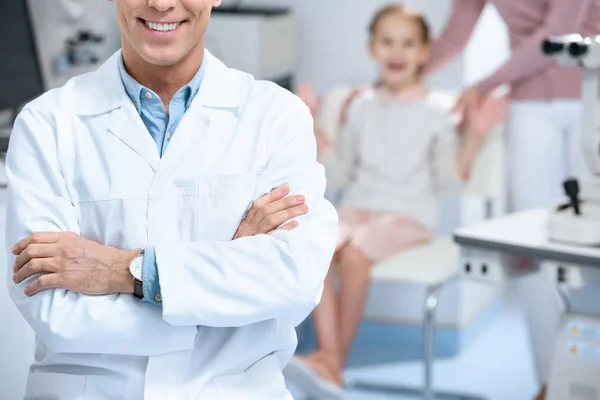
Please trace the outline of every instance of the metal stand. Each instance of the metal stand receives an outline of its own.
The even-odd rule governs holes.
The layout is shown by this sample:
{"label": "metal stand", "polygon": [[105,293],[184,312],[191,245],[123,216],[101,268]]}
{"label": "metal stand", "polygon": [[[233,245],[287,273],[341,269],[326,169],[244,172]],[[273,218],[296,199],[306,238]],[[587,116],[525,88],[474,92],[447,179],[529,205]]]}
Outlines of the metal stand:
{"label": "metal stand", "polygon": [[428,400],[485,400],[483,397],[467,394],[433,390],[433,367],[434,357],[433,353],[434,345],[435,323],[435,317],[439,299],[439,295],[442,288],[443,284],[428,287],[424,307],[423,338],[424,385],[424,388],[419,388],[379,383],[371,383],[358,380],[350,380],[346,382],[346,387],[350,389],[354,389],[379,392],[383,393],[412,396]]}

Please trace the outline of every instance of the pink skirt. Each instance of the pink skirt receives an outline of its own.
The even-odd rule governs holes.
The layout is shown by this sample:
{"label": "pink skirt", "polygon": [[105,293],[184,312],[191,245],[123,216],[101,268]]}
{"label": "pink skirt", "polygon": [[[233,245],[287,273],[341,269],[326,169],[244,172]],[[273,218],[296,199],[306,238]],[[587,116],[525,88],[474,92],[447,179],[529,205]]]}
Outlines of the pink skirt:
{"label": "pink skirt", "polygon": [[350,245],[357,247],[369,258],[377,262],[386,259],[395,254],[428,242],[433,238],[429,229],[414,219],[401,214],[383,212],[367,211],[349,207],[342,207],[338,209],[339,221],[339,234],[337,249]]}

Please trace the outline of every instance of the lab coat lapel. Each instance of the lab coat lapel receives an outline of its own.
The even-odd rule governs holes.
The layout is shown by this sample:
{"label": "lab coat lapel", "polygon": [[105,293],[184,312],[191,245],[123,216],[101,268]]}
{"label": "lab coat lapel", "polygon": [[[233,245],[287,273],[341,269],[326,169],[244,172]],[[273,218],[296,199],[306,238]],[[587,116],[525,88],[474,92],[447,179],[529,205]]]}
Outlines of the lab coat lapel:
{"label": "lab coat lapel", "polygon": [[[196,149],[201,138],[209,138],[215,135],[228,135],[234,128],[237,122],[244,96],[245,82],[235,78],[240,74],[232,74],[226,66],[209,52],[205,51],[206,72],[200,90],[182,119],[169,144],[158,167],[157,175],[161,174],[179,162],[188,154]],[[205,141],[209,145],[210,141]]]}
{"label": "lab coat lapel", "polygon": [[144,158],[155,172],[159,166],[160,159],[156,145],[137,112],[132,104],[126,104],[111,112],[109,126],[108,130],[139,155]]}
{"label": "lab coat lapel", "polygon": [[182,119],[164,153],[157,170],[157,177],[161,175],[171,167],[181,161],[184,156],[195,148],[199,139],[210,132],[212,124],[209,114],[205,113],[202,107],[198,107],[191,106]]}
{"label": "lab coat lapel", "polygon": [[[94,72],[89,83],[85,86],[80,88],[82,95],[77,114],[83,116],[95,116],[109,113],[109,124],[107,130],[118,138],[126,145],[146,160],[151,167],[156,171],[160,158],[155,144],[139,115],[127,94],[123,85],[118,64],[122,54],[119,50],[105,62],[98,70]],[[105,127],[101,127],[102,134],[106,133]]]}

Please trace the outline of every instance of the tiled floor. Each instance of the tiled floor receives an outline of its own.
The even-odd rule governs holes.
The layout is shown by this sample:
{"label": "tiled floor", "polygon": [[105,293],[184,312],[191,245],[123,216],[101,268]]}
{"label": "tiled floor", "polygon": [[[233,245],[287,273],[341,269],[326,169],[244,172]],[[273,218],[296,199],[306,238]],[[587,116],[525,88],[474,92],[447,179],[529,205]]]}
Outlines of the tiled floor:
{"label": "tiled floor", "polygon": [[[485,332],[479,337],[458,357],[437,362],[434,371],[434,380],[436,388],[458,392],[464,392],[478,395],[490,400],[531,400],[537,392],[537,385],[529,348],[524,318],[514,299],[509,295],[506,307]],[[354,369],[347,372],[346,376],[390,383],[397,383],[415,386],[420,384],[422,371],[420,363],[410,362],[360,369]],[[343,400],[405,400],[413,398],[354,391],[349,391]],[[295,399],[302,399],[302,394],[292,388]]]}

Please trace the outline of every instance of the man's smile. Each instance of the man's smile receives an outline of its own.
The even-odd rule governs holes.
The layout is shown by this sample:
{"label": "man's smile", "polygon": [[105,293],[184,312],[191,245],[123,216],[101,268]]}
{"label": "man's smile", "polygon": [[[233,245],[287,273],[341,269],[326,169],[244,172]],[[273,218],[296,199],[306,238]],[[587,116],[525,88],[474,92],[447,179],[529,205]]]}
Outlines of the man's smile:
{"label": "man's smile", "polygon": [[170,22],[155,22],[146,20],[139,18],[140,21],[143,22],[148,29],[156,32],[165,33],[173,32],[186,21]]}

